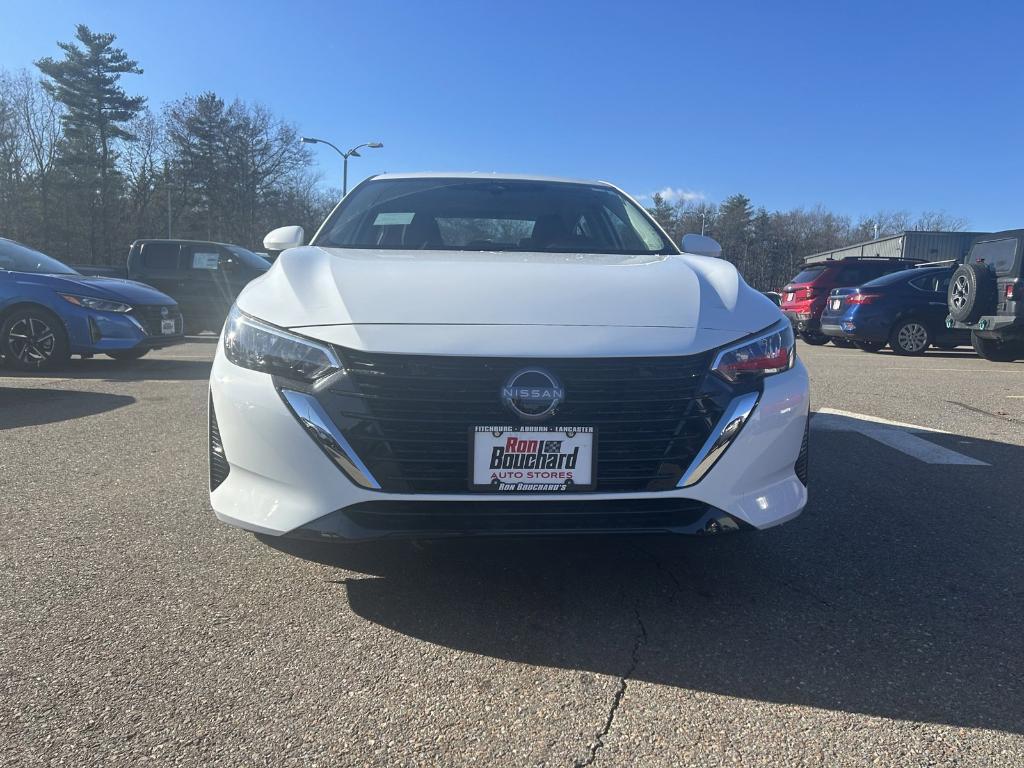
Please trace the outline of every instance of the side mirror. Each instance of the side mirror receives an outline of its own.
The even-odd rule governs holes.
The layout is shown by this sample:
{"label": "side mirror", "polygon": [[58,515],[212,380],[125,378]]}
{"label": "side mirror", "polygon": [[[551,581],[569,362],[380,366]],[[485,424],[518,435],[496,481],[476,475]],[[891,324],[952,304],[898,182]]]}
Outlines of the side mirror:
{"label": "side mirror", "polygon": [[695,234],[687,234],[682,237],[681,248],[684,253],[720,258],[722,251],[721,245],[714,239],[707,236]]}
{"label": "side mirror", "polygon": [[274,251],[278,252],[304,245],[305,240],[304,229],[300,226],[285,226],[273,230],[264,237],[263,244],[268,251]]}

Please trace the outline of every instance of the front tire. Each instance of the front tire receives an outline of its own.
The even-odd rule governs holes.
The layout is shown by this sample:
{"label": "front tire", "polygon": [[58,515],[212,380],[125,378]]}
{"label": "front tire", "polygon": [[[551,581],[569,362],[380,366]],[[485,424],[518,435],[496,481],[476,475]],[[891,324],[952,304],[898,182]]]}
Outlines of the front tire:
{"label": "front tire", "polygon": [[993,339],[982,338],[972,332],[971,338],[972,346],[979,357],[992,362],[1012,362],[1023,356],[1020,344],[1003,342]]}
{"label": "front tire", "polygon": [[918,356],[924,354],[931,342],[931,335],[926,325],[918,320],[909,320],[898,324],[893,330],[890,337],[890,346],[896,354],[904,356]]}
{"label": "front tire", "polygon": [[69,343],[62,321],[54,314],[42,307],[29,307],[17,310],[8,316],[0,326],[0,347],[8,364],[17,370],[26,371],[50,370],[66,363],[70,355]]}
{"label": "front tire", "polygon": [[111,351],[104,354],[116,360],[121,361],[130,361],[139,359],[146,355],[151,350],[147,349],[130,349],[126,350]]}

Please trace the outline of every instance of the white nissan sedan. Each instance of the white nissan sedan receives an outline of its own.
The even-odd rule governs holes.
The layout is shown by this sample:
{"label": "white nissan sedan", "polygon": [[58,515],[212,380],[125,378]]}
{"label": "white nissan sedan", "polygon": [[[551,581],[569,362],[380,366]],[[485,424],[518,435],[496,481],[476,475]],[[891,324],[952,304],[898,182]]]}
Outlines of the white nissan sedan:
{"label": "white nissan sedan", "polygon": [[770,300],[747,285],[729,262],[680,251],[641,206],[610,183],[470,174],[411,174],[377,176],[360,184],[339,204],[306,247],[300,227],[283,227],[266,236],[266,250],[283,251],[270,270],[243,290],[225,325],[212,370],[209,407],[211,503],[219,520],[263,534],[334,540],[472,535],[665,532],[703,534],[770,527],[797,516],[806,504],[808,377],[796,355],[792,327]]}

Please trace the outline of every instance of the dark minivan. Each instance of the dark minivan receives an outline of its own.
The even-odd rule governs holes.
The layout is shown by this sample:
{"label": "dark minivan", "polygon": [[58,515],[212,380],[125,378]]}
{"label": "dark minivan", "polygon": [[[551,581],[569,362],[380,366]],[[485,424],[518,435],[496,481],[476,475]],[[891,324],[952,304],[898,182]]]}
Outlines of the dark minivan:
{"label": "dark minivan", "polygon": [[148,284],[172,297],[178,302],[185,320],[186,333],[193,334],[206,330],[219,332],[235,299],[248,282],[266,272],[271,265],[265,259],[238,245],[204,241],[146,239],[133,242],[127,259],[127,276],[131,279]]}

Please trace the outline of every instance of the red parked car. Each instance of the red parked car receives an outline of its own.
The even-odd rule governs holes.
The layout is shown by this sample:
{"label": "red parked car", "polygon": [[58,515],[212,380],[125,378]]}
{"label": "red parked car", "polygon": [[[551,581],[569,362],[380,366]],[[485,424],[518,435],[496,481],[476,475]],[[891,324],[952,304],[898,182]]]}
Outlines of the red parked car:
{"label": "red parked car", "polygon": [[892,258],[851,257],[809,264],[783,288],[781,308],[802,340],[812,345],[824,345],[830,338],[821,332],[820,320],[829,295],[833,288],[858,286],[884,275],[912,267],[918,260]]}

